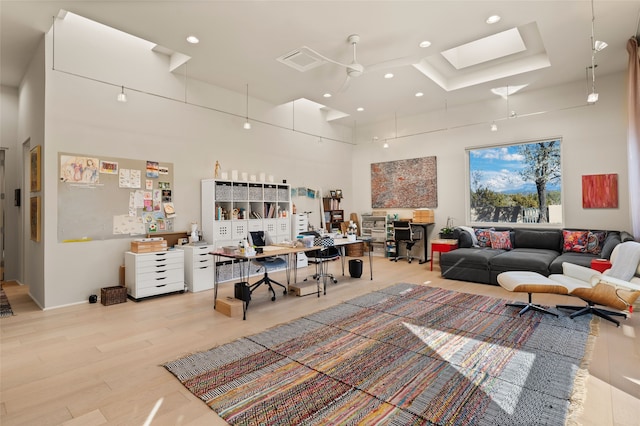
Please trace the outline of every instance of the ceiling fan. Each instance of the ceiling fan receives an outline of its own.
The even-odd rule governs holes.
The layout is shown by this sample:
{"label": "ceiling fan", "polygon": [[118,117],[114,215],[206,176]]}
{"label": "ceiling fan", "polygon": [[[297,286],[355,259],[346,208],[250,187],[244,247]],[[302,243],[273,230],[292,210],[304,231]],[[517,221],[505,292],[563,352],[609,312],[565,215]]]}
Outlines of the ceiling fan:
{"label": "ceiling fan", "polygon": [[[345,68],[347,76],[339,91],[340,92],[346,91],[351,83],[352,79],[361,76],[362,74],[383,69],[397,67],[406,65],[410,65],[419,61],[420,59],[412,56],[399,58],[381,62],[367,66],[366,67],[357,61],[357,44],[360,40],[359,34],[350,34],[347,39],[348,43],[352,45],[353,55],[351,63],[347,64],[332,59],[306,46],[282,57],[284,59],[292,58],[295,55],[303,53],[316,59],[319,59]],[[305,71],[312,67],[306,67],[305,69],[297,68],[301,71]],[[320,65],[321,61],[315,64]]]}

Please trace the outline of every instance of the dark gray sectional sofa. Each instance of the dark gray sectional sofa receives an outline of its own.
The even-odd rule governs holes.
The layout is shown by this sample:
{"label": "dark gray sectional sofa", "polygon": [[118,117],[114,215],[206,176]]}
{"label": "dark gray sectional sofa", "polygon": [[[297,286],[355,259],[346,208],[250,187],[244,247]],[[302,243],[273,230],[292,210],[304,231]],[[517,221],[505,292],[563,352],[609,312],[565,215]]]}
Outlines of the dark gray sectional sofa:
{"label": "dark gray sectional sofa", "polygon": [[606,232],[606,236],[597,254],[585,252],[581,253],[569,251],[563,252],[563,229],[519,228],[495,227],[495,231],[509,231],[512,249],[508,250],[485,247],[473,247],[470,233],[456,228],[456,235],[459,240],[459,249],[440,254],[440,264],[443,278],[497,285],[497,275],[506,271],[532,271],[537,272],[545,276],[562,273],[562,263],[567,262],[589,267],[592,259],[599,258],[608,259],[615,246],[621,242],[628,241],[633,241],[633,237],[625,231],[591,231],[595,232]]}

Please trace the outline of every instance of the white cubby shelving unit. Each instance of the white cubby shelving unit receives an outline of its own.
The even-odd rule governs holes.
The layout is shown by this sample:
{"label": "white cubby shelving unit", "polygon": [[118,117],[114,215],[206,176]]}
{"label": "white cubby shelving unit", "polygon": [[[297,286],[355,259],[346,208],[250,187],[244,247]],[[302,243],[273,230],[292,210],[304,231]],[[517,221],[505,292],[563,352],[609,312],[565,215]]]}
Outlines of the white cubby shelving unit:
{"label": "white cubby shelving unit", "polygon": [[[203,239],[217,249],[227,246],[238,246],[239,242],[246,238],[250,231],[265,231],[275,243],[291,240],[291,209],[290,186],[286,184],[206,179],[201,182],[202,227]],[[239,277],[241,262],[229,259],[218,263],[219,282],[229,281]]]}

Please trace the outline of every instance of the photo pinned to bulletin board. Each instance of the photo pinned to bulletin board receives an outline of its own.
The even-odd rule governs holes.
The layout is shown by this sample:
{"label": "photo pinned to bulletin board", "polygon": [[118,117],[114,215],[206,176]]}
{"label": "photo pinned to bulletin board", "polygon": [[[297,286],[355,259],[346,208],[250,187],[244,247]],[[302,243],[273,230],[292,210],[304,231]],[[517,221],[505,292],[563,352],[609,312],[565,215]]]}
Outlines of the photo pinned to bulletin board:
{"label": "photo pinned to bulletin board", "polygon": [[159,163],[155,161],[147,161],[146,164],[146,177],[149,178],[158,178],[159,176]]}

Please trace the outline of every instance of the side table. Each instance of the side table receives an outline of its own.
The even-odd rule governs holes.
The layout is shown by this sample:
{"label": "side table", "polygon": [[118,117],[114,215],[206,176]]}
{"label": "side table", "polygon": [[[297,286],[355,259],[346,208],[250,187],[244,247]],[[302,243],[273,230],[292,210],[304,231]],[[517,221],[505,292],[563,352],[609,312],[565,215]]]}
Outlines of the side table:
{"label": "side table", "polygon": [[597,270],[598,272],[602,273],[608,269],[612,268],[612,264],[609,260],[605,259],[592,259],[591,262],[591,266],[590,264],[591,269]]}
{"label": "side table", "polygon": [[439,253],[448,252],[454,250],[458,248],[458,239],[432,239],[431,242],[431,271],[433,271],[433,265],[434,251]]}

